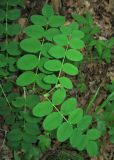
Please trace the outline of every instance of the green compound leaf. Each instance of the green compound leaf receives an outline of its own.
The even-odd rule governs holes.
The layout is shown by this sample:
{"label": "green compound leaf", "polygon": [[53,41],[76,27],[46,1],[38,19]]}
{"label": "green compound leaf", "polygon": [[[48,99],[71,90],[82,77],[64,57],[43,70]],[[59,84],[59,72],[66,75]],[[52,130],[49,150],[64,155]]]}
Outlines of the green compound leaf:
{"label": "green compound leaf", "polygon": [[98,154],[98,147],[97,143],[93,141],[89,141],[86,146],[87,151],[90,156],[93,157],[97,156]]}
{"label": "green compound leaf", "polygon": [[[7,113],[5,117],[4,115],[5,120],[5,124],[8,125],[13,125],[15,122],[15,116],[12,114],[7,115]],[[14,108],[13,107],[13,109],[14,109]]]}
{"label": "green compound leaf", "polygon": [[75,110],[77,106],[77,102],[76,98],[69,98],[65,101],[64,102],[61,106],[61,110],[60,110],[62,114],[67,115],[68,115],[73,111]]}
{"label": "green compound leaf", "polygon": [[51,148],[51,139],[46,135],[41,135],[37,138],[39,139],[39,144],[42,150],[44,150],[48,148]]}
{"label": "green compound leaf", "polygon": [[17,61],[16,58],[12,57],[9,57],[8,60],[8,64],[10,64],[8,65],[13,64]]}
{"label": "green compound leaf", "polygon": [[84,42],[81,40],[77,38],[72,38],[69,42],[70,47],[74,49],[80,49],[84,48]]}
{"label": "green compound leaf", "polygon": [[62,66],[61,61],[57,60],[50,60],[48,61],[44,64],[44,68],[50,71],[59,71],[60,70]]}
{"label": "green compound leaf", "polygon": [[53,108],[52,104],[48,101],[44,101],[36,105],[33,109],[33,115],[37,117],[42,117],[48,115],[52,112]]}
{"label": "green compound leaf", "polygon": [[12,10],[8,10],[7,14],[7,18],[10,20],[15,20],[19,18],[21,14],[20,10],[18,9],[10,9]]}
{"label": "green compound leaf", "polygon": [[76,124],[77,123],[82,119],[83,115],[83,110],[80,108],[78,108],[76,109],[69,114],[68,121],[72,124]]}
{"label": "green compound leaf", "polygon": [[10,103],[11,102],[15,99],[17,98],[15,97],[19,97],[19,94],[14,92],[12,92],[8,95],[8,99]]}
{"label": "green compound leaf", "polygon": [[64,26],[64,25],[60,27],[60,31],[64,34],[66,35],[70,35],[71,33],[71,28],[68,26]]}
{"label": "green compound leaf", "polygon": [[87,144],[88,144],[88,137],[85,135],[79,135],[77,139],[77,141],[76,146],[79,151],[81,151],[85,149]]}
{"label": "green compound leaf", "polygon": [[37,120],[39,119],[35,117],[31,114],[27,112],[22,112],[21,116],[23,117],[26,122],[33,124],[37,124],[39,120]]}
{"label": "green compound leaf", "polygon": [[[25,141],[22,141],[21,143],[21,147],[24,152],[26,152],[32,150],[33,148],[32,144]],[[19,160],[20,160],[20,159],[19,158]]]}
{"label": "green compound leaf", "polygon": [[85,17],[78,14],[73,14],[72,16],[78,23],[82,24],[86,24],[87,22]]}
{"label": "green compound leaf", "polygon": [[97,52],[98,52],[99,56],[102,56],[103,48],[105,46],[105,42],[101,40],[96,41],[96,44],[95,44]]}
{"label": "green compound leaf", "polygon": [[63,16],[59,16],[53,15],[55,16],[51,16],[49,20],[49,25],[52,27],[58,27],[62,26],[65,22],[65,18]]}
{"label": "green compound leaf", "polygon": [[75,30],[79,28],[79,24],[77,22],[73,22],[69,24],[69,26],[71,30],[71,31]]}
{"label": "green compound leaf", "polygon": [[77,67],[72,64],[68,63],[65,63],[63,66],[63,70],[65,73],[73,76],[73,75],[77,75],[78,73],[79,72]]}
{"label": "green compound leaf", "polygon": [[32,17],[30,18],[32,23],[36,24],[34,25],[46,26],[47,25],[47,21],[46,17],[45,17],[41,15],[32,15],[34,16],[30,16]]}
{"label": "green compound leaf", "polygon": [[108,48],[112,48],[114,44],[114,37],[112,37],[108,42],[107,46],[108,44]]}
{"label": "green compound leaf", "polygon": [[16,72],[17,70],[14,64],[10,64],[9,67],[9,71],[12,72]]}
{"label": "green compound leaf", "polygon": [[10,24],[12,25],[8,25],[7,35],[8,34],[10,36],[14,36],[20,34],[22,29],[20,24]]}
{"label": "green compound leaf", "polygon": [[6,49],[6,43],[5,42],[1,42],[0,45],[0,51],[5,51]]}
{"label": "green compound leaf", "polygon": [[34,72],[30,71],[25,71],[27,72],[24,72],[17,78],[16,83],[17,85],[22,86],[27,86],[35,82],[36,80],[36,74]]}
{"label": "green compound leaf", "polygon": [[40,58],[38,66],[40,71],[46,74],[51,74],[52,72],[47,70],[44,68],[44,64],[49,61],[49,59],[45,57],[41,57],[43,58]]}
{"label": "green compound leaf", "polygon": [[44,30],[41,26],[37,25],[31,25],[25,28],[26,35],[27,34],[29,36],[33,38],[38,38],[38,39],[43,37],[44,35]]}
{"label": "green compound leaf", "polygon": [[3,6],[7,4],[7,0],[1,0],[0,3],[1,7],[3,4]]}
{"label": "green compound leaf", "polygon": [[0,106],[0,115],[2,116],[6,116],[7,118],[7,115],[11,113],[10,107],[9,109],[7,106]]}
{"label": "green compound leaf", "polygon": [[71,135],[73,131],[72,125],[67,122],[65,122],[61,124],[57,130],[57,137],[58,141],[63,142],[67,140]]}
{"label": "green compound leaf", "polygon": [[22,40],[20,43],[20,47],[25,51],[31,53],[38,53],[36,52],[40,51],[41,47],[41,44],[37,39],[33,38],[29,38]]}
{"label": "green compound leaf", "polygon": [[77,38],[80,39],[84,37],[84,33],[82,31],[78,30],[73,30],[72,32],[72,36],[73,38]]}
{"label": "green compound leaf", "polygon": [[75,61],[81,61],[83,59],[83,55],[81,54],[82,53],[74,49],[68,49],[70,50],[66,51],[66,57],[68,60]]}
{"label": "green compound leaf", "polygon": [[89,140],[96,140],[101,136],[101,132],[97,129],[93,128],[89,130],[88,129],[87,135]]}
{"label": "green compound leaf", "polygon": [[39,103],[39,97],[38,96],[33,94],[30,94],[26,96],[26,105],[28,108],[32,108],[37,104]]}
{"label": "green compound leaf", "polygon": [[[0,109],[2,106],[7,107],[7,103],[3,97],[0,97]],[[3,86],[3,90],[4,88],[6,86]]]}
{"label": "green compound leaf", "polygon": [[10,55],[15,56],[17,56],[21,54],[21,50],[20,50],[18,42],[14,41],[13,41],[9,42],[9,44],[7,46],[7,51]]}
{"label": "green compound leaf", "polygon": [[16,149],[18,149],[20,144],[20,141],[8,141],[7,143],[9,147],[10,147],[15,150]]}
{"label": "green compound leaf", "polygon": [[66,92],[64,88],[59,88],[61,89],[57,89],[54,93],[52,97],[52,103],[55,105],[59,105],[63,102],[66,97]]}
{"label": "green compound leaf", "polygon": [[57,28],[51,28],[46,31],[45,32],[45,38],[50,41],[52,41],[53,37],[61,33],[60,32]]}
{"label": "green compound leaf", "polygon": [[4,92],[8,93],[11,92],[12,92],[13,87],[13,83],[9,81],[5,82],[4,82],[3,86],[2,84]]}
{"label": "green compound leaf", "polygon": [[11,65],[15,64],[16,60],[17,62],[16,58],[10,57],[8,59],[8,64]]}
{"label": "green compound leaf", "polygon": [[36,143],[36,142],[38,138],[38,136],[36,135],[31,135],[27,133],[23,133],[23,138],[24,142],[29,143]]}
{"label": "green compound leaf", "polygon": [[0,21],[4,20],[5,18],[5,11],[1,9],[0,10]]}
{"label": "green compound leaf", "polygon": [[32,135],[37,135],[39,132],[39,128],[37,124],[25,123],[24,131],[29,134]]}
{"label": "green compound leaf", "polygon": [[45,4],[47,5],[44,5],[42,9],[42,13],[45,17],[49,18],[54,15],[54,12],[52,6]]}
{"label": "green compound leaf", "polygon": [[68,39],[66,35],[55,35],[57,36],[53,36],[55,37],[53,38],[55,43],[61,46],[65,46],[68,45]]}
{"label": "green compound leaf", "polygon": [[24,8],[25,4],[26,3],[22,0],[18,0],[18,5]]}
{"label": "green compound leaf", "polygon": [[24,107],[25,103],[25,99],[22,97],[16,97],[16,99],[12,101],[12,105],[17,108],[21,108]]}
{"label": "green compound leaf", "polygon": [[78,29],[79,25],[77,24],[79,23],[73,22],[71,23],[67,26],[61,26],[60,29],[63,34],[68,35],[72,35],[72,32],[77,29]]}
{"label": "green compound leaf", "polygon": [[88,115],[85,116],[77,123],[77,127],[81,130],[86,130],[91,123],[92,123],[92,117]]}
{"label": "green compound leaf", "polygon": [[50,90],[51,89],[51,85],[44,82],[43,80],[46,75],[42,73],[39,73],[36,78],[36,82],[39,87],[46,90]]}
{"label": "green compound leaf", "polygon": [[17,62],[17,67],[22,70],[31,70],[37,67],[38,65],[38,60],[37,56],[29,54],[28,54],[26,55],[25,55],[20,58],[19,59]]}
{"label": "green compound leaf", "polygon": [[43,81],[46,83],[51,84],[56,84],[58,80],[59,79],[55,76],[57,75],[51,74],[53,75],[48,75],[44,77]]}
{"label": "green compound leaf", "polygon": [[0,54],[0,67],[5,67],[7,64],[7,59],[4,54]]}
{"label": "green compound leaf", "polygon": [[54,130],[54,129],[58,128],[61,124],[63,120],[63,117],[59,114],[61,113],[55,112],[54,112],[50,114],[44,119],[43,126],[43,128],[48,131]]}
{"label": "green compound leaf", "polygon": [[4,70],[4,69],[1,68],[0,71],[0,75],[1,77],[5,77],[9,75],[9,72]]}
{"label": "green compound leaf", "polygon": [[72,147],[76,148],[80,151],[84,150],[85,149],[88,142],[88,137],[86,135],[82,135],[82,133],[76,128],[75,128],[70,138],[70,142],[72,146]]}
{"label": "green compound leaf", "polygon": [[[93,35],[98,34],[100,32],[100,28],[97,26],[93,26],[95,27],[91,30],[90,31],[91,33],[89,34]],[[91,28],[90,27],[90,29],[91,29]]]}
{"label": "green compound leaf", "polygon": [[20,0],[7,0],[9,6],[17,6],[20,2]]}
{"label": "green compound leaf", "polygon": [[67,89],[72,89],[73,87],[72,81],[68,78],[66,77],[61,77],[60,76],[59,81],[62,86],[63,87]]}
{"label": "green compound leaf", "polygon": [[[91,32],[91,28],[86,26],[87,27],[84,27],[80,30],[85,34],[87,34]],[[89,40],[88,38],[90,38],[90,35],[89,35],[86,37],[85,35],[84,40],[85,42]]]}
{"label": "green compound leaf", "polygon": [[20,141],[22,138],[22,132],[18,129],[12,129],[12,130],[8,132],[7,137],[8,140],[14,142],[12,141],[16,142],[14,141]]}
{"label": "green compound leaf", "polygon": [[44,43],[44,45],[42,45],[41,50],[42,55],[47,58],[51,58],[51,57],[48,52],[48,51],[52,46],[53,48],[53,44],[49,43]]}
{"label": "green compound leaf", "polygon": [[55,58],[63,58],[65,55],[65,49],[63,47],[59,46],[54,46],[52,47],[51,47],[49,51],[48,51],[51,56]]}

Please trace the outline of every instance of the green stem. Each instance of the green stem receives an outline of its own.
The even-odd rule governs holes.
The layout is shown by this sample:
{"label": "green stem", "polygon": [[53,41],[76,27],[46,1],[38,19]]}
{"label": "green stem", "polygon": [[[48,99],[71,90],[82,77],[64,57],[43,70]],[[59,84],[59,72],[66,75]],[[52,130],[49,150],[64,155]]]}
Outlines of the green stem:
{"label": "green stem", "polygon": [[[40,51],[38,59],[38,61],[40,61],[42,53],[40,52],[42,51]],[[41,46],[43,46],[45,39],[43,37]],[[35,73],[37,76],[38,72],[38,66],[36,69],[36,73]],[[33,85],[33,92],[35,89],[35,82]]]}
{"label": "green stem", "polygon": [[55,109],[63,118],[68,124],[69,122],[66,118],[59,110],[50,100],[48,97],[45,98],[52,104]]}
{"label": "green stem", "polygon": [[[62,61],[62,66],[59,72],[59,74],[57,78],[58,79],[55,85],[51,90],[46,93],[47,94],[51,93],[56,87],[59,81],[60,75],[61,77],[62,70],[66,56],[67,55],[65,55]],[[67,44],[66,50],[67,52],[68,46]]]}
{"label": "green stem", "polygon": [[26,111],[26,89],[27,88],[23,87],[23,95],[25,102],[25,113]]}
{"label": "green stem", "polygon": [[[25,101],[24,112],[26,112],[26,89],[27,88],[23,87],[23,96]],[[25,127],[26,122],[24,118],[24,122],[23,126],[25,129]]]}
{"label": "green stem", "polygon": [[51,93],[56,87],[55,85],[53,88],[46,93],[47,94]]}
{"label": "green stem", "polygon": [[[62,72],[62,70],[66,56],[67,55],[65,55],[62,61],[62,66],[59,73],[58,78],[58,79],[57,83],[58,83],[60,77]],[[65,51],[69,50],[68,49],[68,44],[67,46]],[[56,84],[56,85],[57,85],[57,84]]]}

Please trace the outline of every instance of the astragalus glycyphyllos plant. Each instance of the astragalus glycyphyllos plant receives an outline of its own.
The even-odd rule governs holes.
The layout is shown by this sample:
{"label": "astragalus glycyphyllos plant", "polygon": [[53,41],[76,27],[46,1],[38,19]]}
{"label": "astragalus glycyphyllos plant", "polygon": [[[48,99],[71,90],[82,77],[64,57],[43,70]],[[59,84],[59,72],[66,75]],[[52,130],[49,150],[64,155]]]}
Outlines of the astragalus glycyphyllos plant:
{"label": "astragalus glycyphyllos plant", "polygon": [[98,58],[101,62],[101,60],[105,60],[108,63],[110,63],[112,58],[112,52],[113,54],[112,50],[114,47],[114,39],[113,37],[109,39],[102,39],[104,38],[103,36],[101,40],[98,35],[99,34],[101,29],[96,25],[94,23],[93,17],[91,13],[89,12],[87,12],[84,16],[77,14],[73,14],[72,16],[76,22],[78,22],[80,30],[85,33],[85,36],[83,38],[84,43],[86,44],[86,48],[87,56],[91,54],[92,56],[93,54],[93,60],[94,58],[98,60]]}
{"label": "astragalus glycyphyllos plant", "polygon": [[12,0],[1,0],[0,3],[0,38],[1,39],[0,42],[0,77],[3,78],[9,76],[11,76],[14,72],[18,71],[17,70],[15,66],[17,59],[21,54],[21,49],[20,51],[19,43],[15,40],[19,33],[20,35],[21,31],[21,26],[17,21],[21,14],[21,10],[20,7],[22,4],[22,0],[16,0],[18,1]]}
{"label": "astragalus glycyphyllos plant", "polygon": [[[65,21],[65,17],[55,15],[51,7],[47,5],[45,5],[42,10],[42,15],[34,15],[30,17],[32,24],[25,28],[26,38],[20,42],[21,49],[25,51],[22,57],[18,59],[17,63],[17,67],[22,73],[17,77],[16,84],[21,87],[24,87],[26,92],[24,93],[28,94],[29,90],[32,90],[39,95],[40,93],[40,99],[39,103],[32,107],[32,111],[33,117],[37,120],[43,120],[42,126],[43,132],[37,136],[35,135],[37,140],[40,138],[40,144],[43,141],[45,142],[46,140],[42,140],[41,137],[47,137],[51,139],[51,132],[56,131],[57,140],[60,142],[65,142],[63,141],[69,140],[72,146],[80,151],[86,149],[91,156],[96,156],[98,153],[98,147],[95,141],[97,139],[100,137],[100,133],[97,129],[93,128],[88,129],[88,128],[92,122],[92,117],[89,115],[84,115],[83,110],[77,107],[77,102],[76,97],[69,97],[68,92],[70,90],[74,87],[70,76],[76,76],[79,71],[74,62],[83,61],[83,56],[80,49],[84,48],[84,43],[81,39],[84,37],[84,33],[78,29],[78,23],[74,22],[67,26],[64,25]],[[24,114],[28,113],[27,109],[26,110],[26,113],[24,109]],[[26,108],[28,107],[26,103],[25,104]],[[27,101],[25,96],[25,101]],[[36,120],[36,124],[38,123]]]}
{"label": "astragalus glycyphyllos plant", "polygon": [[[74,22],[66,26],[65,23],[65,18],[62,16],[54,15],[54,12],[51,6],[45,5],[42,10],[42,15],[34,15],[30,17],[31,24],[25,28],[25,38],[20,43],[21,53],[18,57],[16,63],[16,69],[18,72],[18,76],[16,79],[15,85],[18,89],[13,94],[9,93],[13,90],[10,86],[8,91],[6,88],[8,96],[6,96],[5,92],[5,85],[3,88],[1,85],[1,100],[0,98],[1,113],[4,117],[6,124],[9,125],[9,131],[6,136],[7,138],[7,145],[11,147],[14,151],[14,159],[26,159],[24,160],[40,159],[42,152],[51,147],[51,142],[55,137],[60,142],[69,141],[72,147],[80,151],[86,150],[90,156],[95,156],[99,153],[98,145],[96,141],[101,135],[99,130],[91,126],[92,122],[92,116],[85,114],[82,109],[78,107],[78,103],[76,97],[71,97],[68,92],[73,89],[72,76],[77,76],[79,72],[78,68],[75,64],[75,62],[79,62],[83,60],[83,56],[81,52],[85,45],[82,39],[84,36],[84,34],[81,30],[80,32],[78,23]],[[10,51],[16,51],[12,46],[12,50]],[[6,108],[4,111],[3,104]]]}
{"label": "astragalus glycyphyllos plant", "polygon": [[105,88],[109,95],[107,97],[102,103],[102,104],[97,107],[96,114],[97,112],[96,116],[98,129],[101,131],[103,137],[104,136],[107,134],[107,129],[108,131],[109,139],[110,143],[114,144],[114,125],[113,127],[114,119],[114,82],[113,80],[110,84],[106,84],[104,88]]}

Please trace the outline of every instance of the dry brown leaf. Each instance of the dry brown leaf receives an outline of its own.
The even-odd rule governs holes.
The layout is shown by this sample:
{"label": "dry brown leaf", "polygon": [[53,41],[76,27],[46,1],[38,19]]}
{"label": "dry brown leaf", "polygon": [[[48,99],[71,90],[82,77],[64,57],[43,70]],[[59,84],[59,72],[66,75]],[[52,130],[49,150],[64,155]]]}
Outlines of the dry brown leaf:
{"label": "dry brown leaf", "polygon": [[27,22],[27,18],[19,18],[18,22],[21,26],[23,29],[25,27]]}
{"label": "dry brown leaf", "polygon": [[58,13],[59,15],[60,8],[61,10],[61,0],[51,0],[52,5],[57,15]]}

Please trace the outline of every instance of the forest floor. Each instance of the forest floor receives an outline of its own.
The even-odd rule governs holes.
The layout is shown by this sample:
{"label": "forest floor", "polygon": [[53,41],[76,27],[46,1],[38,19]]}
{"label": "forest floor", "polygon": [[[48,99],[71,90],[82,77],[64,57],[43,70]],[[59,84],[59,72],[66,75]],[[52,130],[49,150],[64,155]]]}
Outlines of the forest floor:
{"label": "forest floor", "polygon": [[[61,11],[60,13],[65,16],[69,24],[72,20],[71,15],[73,13],[77,13],[82,15],[88,11],[92,13],[94,20],[95,24],[96,24],[100,27],[101,31],[99,35],[99,39],[107,39],[111,38],[114,34],[114,14],[112,14],[110,10],[107,9],[109,3],[105,0],[88,0],[90,1],[82,0],[66,0],[68,1],[63,0]],[[113,78],[114,80],[114,60],[112,60],[110,64],[108,64],[102,60],[101,64],[94,60],[94,57],[92,57],[87,60],[86,59],[81,67],[81,70],[83,78],[84,83],[86,86],[85,92],[81,92],[75,88],[72,94],[76,93],[81,106],[86,106],[89,102],[91,97],[96,91],[101,84],[102,84],[103,87],[103,84],[110,83]],[[46,152],[42,158],[42,160],[63,160],[62,158],[60,159],[60,151],[64,156],[66,153],[69,158],[64,160],[79,160],[79,158],[76,158],[77,152],[76,152],[68,147],[70,146],[65,145],[61,146],[59,143],[55,143],[51,151]],[[19,20],[19,22],[24,28],[26,26],[30,16],[35,13],[40,13],[42,7],[45,2],[40,0],[38,1],[26,0],[26,6],[24,10],[21,12],[23,12],[22,16]],[[82,154],[85,160],[113,160],[114,158],[114,146],[110,144],[107,140],[107,137],[104,137],[104,144],[107,144],[101,149],[101,153],[100,157],[89,159],[85,153]],[[101,87],[99,94],[94,103],[94,107],[95,107],[102,103],[103,100],[107,97],[107,93],[105,89]],[[10,150],[4,145],[4,149],[0,155],[3,155],[4,159],[5,160],[10,160],[11,154],[12,154]],[[0,149],[3,144],[3,134],[0,130]],[[78,83],[79,79],[77,79],[74,83]],[[22,37],[16,37],[19,39]],[[56,158],[59,157],[58,159]]]}

